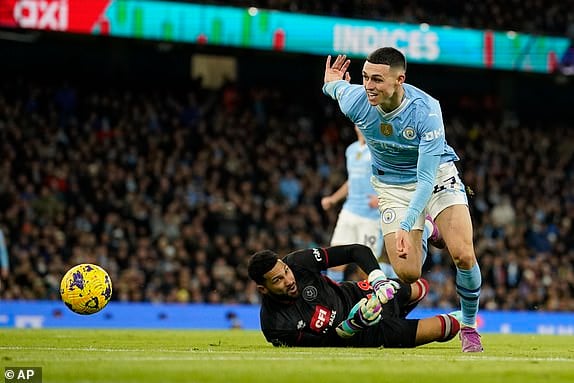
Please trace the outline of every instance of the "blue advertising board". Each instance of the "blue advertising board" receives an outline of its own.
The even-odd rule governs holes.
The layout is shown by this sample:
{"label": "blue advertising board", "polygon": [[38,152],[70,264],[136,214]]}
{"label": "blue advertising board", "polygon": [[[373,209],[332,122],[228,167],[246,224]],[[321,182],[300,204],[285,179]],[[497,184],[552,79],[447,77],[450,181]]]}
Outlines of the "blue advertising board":
{"label": "blue advertising board", "polygon": [[[239,327],[245,329],[259,329],[259,306],[255,305],[170,304],[132,303],[111,302],[104,310],[94,315],[84,316],[73,313],[62,302],[52,301],[0,301],[0,328],[22,328],[26,327],[39,328],[137,328],[168,329],[223,329]],[[479,314],[478,325],[481,333],[516,333],[574,335],[574,312],[492,311],[482,310]],[[418,318],[436,315],[444,312],[434,309],[419,309],[413,311],[409,317]]]}

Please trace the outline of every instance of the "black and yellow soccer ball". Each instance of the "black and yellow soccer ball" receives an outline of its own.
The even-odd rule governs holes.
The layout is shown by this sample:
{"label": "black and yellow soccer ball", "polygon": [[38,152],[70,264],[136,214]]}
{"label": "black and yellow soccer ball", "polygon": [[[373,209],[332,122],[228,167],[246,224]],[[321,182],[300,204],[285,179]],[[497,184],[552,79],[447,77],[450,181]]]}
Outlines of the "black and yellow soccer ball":
{"label": "black and yellow soccer ball", "polygon": [[70,310],[76,313],[84,315],[88,315],[96,313],[103,309],[111,299],[112,291],[112,284],[111,279],[106,271],[98,265],[92,264],[80,264],[73,267],[63,276],[60,286],[60,292],[62,300]]}

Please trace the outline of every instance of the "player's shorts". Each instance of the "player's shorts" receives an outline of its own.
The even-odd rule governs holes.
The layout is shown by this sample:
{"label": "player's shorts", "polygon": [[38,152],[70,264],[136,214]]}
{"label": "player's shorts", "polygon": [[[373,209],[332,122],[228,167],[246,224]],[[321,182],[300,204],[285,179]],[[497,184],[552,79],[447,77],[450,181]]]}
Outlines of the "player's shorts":
{"label": "player's shorts", "polygon": [[382,323],[384,340],[382,345],[387,348],[411,348],[416,346],[416,336],[419,319],[405,319],[392,317],[394,318],[383,318],[380,323]]}
{"label": "player's shorts", "polygon": [[416,337],[419,319],[407,319],[396,317],[386,317],[383,309],[383,319],[376,325],[368,328],[356,334],[351,338],[347,340],[347,345],[354,347],[378,347],[382,346],[388,348],[410,348],[416,346]]}
{"label": "player's shorts", "polygon": [[368,246],[372,250],[374,255],[378,258],[382,249],[382,233],[379,220],[363,217],[343,209],[340,213],[333,234],[331,241],[331,246],[358,243]]}
{"label": "player's shorts", "polygon": [[[425,217],[428,213],[433,219],[443,210],[448,207],[456,205],[468,205],[468,201],[465,188],[454,162],[448,162],[440,165],[435,180],[435,184],[430,198],[425,209],[415,222],[412,229],[424,230]],[[410,202],[416,190],[416,183],[401,185],[395,185],[383,183],[374,176],[370,179],[379,198],[379,209],[381,213],[381,225],[384,235],[395,232],[399,229],[400,223],[405,216]]]}

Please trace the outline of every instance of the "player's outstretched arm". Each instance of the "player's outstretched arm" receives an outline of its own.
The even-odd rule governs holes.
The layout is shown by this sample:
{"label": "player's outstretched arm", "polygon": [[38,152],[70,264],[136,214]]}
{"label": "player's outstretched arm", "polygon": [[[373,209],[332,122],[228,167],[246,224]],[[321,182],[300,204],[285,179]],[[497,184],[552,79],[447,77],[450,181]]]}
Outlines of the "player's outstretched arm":
{"label": "player's outstretched arm", "polygon": [[348,193],[348,180],[338,189],[332,194],[321,199],[321,205],[324,210],[328,210],[340,201],[347,197]]}
{"label": "player's outstretched arm", "polygon": [[351,244],[349,245],[343,245],[328,247],[324,249],[326,253],[328,261],[327,268],[344,265],[351,263],[356,263],[367,275],[374,270],[381,270],[375,256],[370,248],[361,244]]}

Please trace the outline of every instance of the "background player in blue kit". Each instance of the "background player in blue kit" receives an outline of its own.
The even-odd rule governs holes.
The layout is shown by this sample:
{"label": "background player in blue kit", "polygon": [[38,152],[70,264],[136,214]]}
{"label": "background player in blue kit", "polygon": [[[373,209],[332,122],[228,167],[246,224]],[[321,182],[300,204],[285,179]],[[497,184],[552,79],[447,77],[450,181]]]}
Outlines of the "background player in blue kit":
{"label": "background player in blue kit", "polygon": [[[321,204],[324,210],[328,210],[344,199],[331,240],[330,246],[359,243],[369,247],[375,256],[380,256],[383,250],[383,242],[380,221],[380,213],[378,209],[378,197],[371,183],[371,156],[364,138],[359,129],[354,127],[358,139],[347,147],[345,153],[346,159],[347,181],[332,194],[321,199]],[[328,269],[327,275],[336,281],[343,281],[344,266]],[[395,279],[396,275],[388,262],[382,262],[379,257],[379,263],[386,276]]]}
{"label": "background player in blue kit", "polygon": [[10,261],[9,263],[8,250],[5,239],[4,232],[0,226],[0,288],[1,290],[3,281],[7,281],[8,280]]}
{"label": "background player in blue kit", "polygon": [[406,75],[406,59],[398,49],[385,47],[373,51],[364,63],[362,71],[363,85],[351,85],[348,70],[350,62],[344,55],[339,55],[332,64],[330,55],[326,61],[323,92],[338,101],[341,110],[363,133],[372,156],[373,174],[372,183],[379,197],[385,246],[395,272],[404,282],[412,282],[420,278],[422,268],[425,215],[429,214],[435,221],[457,268],[456,287],[461,300],[462,318],[461,338],[463,352],[479,352],[483,350],[480,337],[475,328],[480,293],[481,275],[474,251],[472,225],[465,189],[454,164],[459,158],[446,141],[442,113],[439,102],[423,91],[404,82]]}

